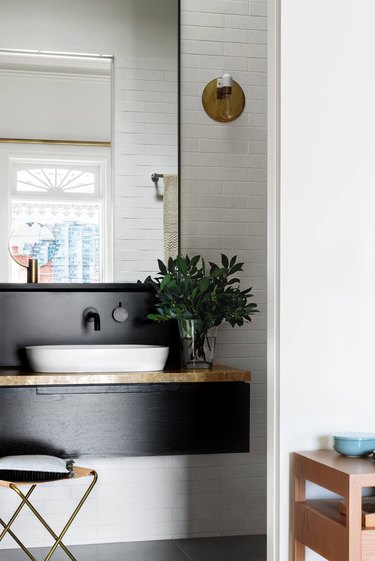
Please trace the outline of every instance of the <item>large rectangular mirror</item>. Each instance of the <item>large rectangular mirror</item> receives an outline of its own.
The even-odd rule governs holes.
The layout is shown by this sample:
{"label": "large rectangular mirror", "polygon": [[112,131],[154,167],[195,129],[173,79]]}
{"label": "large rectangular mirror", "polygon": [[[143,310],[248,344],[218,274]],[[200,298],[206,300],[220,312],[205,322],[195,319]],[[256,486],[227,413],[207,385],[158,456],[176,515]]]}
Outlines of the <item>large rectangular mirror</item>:
{"label": "large rectangular mirror", "polygon": [[[0,213],[0,282],[26,282],[25,266],[30,257],[38,257],[40,282],[133,282],[156,272],[158,258],[165,259],[178,253],[178,193],[179,129],[178,124],[179,0],[32,0],[0,0],[0,191],[2,202]],[[10,259],[8,245],[16,259]]]}

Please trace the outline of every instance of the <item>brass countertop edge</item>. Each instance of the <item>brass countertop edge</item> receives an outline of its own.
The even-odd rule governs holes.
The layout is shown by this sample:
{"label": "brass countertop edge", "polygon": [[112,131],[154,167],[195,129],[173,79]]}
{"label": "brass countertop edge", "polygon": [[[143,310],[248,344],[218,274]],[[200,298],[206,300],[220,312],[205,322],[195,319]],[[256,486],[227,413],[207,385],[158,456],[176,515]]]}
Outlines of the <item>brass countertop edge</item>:
{"label": "brass countertop edge", "polygon": [[125,384],[123,383],[133,384],[182,383],[225,382],[251,382],[251,372],[246,370],[218,365],[214,365],[212,369],[208,370],[203,370],[199,369],[193,370],[136,372],[112,372],[108,373],[104,372],[60,373],[33,373],[24,372],[9,368],[0,368],[0,387],[25,387],[36,386],[83,385]]}

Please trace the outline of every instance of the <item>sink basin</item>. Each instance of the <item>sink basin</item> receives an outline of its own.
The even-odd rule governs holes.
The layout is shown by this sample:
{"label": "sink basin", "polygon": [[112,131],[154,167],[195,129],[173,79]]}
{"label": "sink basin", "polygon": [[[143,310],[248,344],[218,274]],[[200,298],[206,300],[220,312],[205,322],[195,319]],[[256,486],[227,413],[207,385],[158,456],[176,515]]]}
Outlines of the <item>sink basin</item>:
{"label": "sink basin", "polygon": [[142,372],[163,370],[168,356],[169,347],[154,345],[125,345],[56,345],[34,346],[25,347],[27,358],[31,369],[35,372],[71,373],[78,372]]}

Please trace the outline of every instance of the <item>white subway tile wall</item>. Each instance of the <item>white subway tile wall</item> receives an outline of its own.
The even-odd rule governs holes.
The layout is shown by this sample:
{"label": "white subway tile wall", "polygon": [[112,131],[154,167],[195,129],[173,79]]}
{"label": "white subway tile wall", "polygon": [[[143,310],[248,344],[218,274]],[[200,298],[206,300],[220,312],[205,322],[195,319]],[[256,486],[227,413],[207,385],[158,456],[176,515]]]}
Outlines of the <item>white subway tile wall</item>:
{"label": "white subway tile wall", "polygon": [[[115,241],[114,254],[114,279],[118,282],[134,282],[145,277],[156,270],[157,259],[163,256],[164,247],[163,238],[163,204],[151,179],[151,173],[177,173],[177,82],[176,59],[166,60],[116,57],[114,72],[114,163],[115,167],[114,180],[115,186],[114,237]],[[160,193],[164,183],[160,180]]]}
{"label": "white subway tile wall", "polygon": [[[77,463],[96,468],[101,477],[91,497],[64,540],[68,544],[92,543],[238,534],[265,533],[266,514],[266,177],[266,1],[230,0],[182,0],[182,251],[191,254],[198,253],[209,259],[218,260],[221,252],[238,255],[245,263],[242,279],[244,286],[251,285],[260,311],[250,326],[234,329],[225,325],[219,333],[217,357],[221,362],[252,370],[251,399],[251,453],[243,454],[105,459],[83,458]],[[142,257],[145,271],[153,271],[155,258],[152,240],[161,239],[161,210],[150,206],[150,174],[160,168],[172,170],[174,123],[164,119],[165,103],[172,103],[176,85],[174,72],[166,70],[164,81],[155,76],[152,101],[148,82],[152,75],[152,68],[123,60],[116,67],[116,179],[116,238],[120,240],[115,249],[117,280],[129,280],[127,259]],[[247,105],[242,116],[234,123],[222,125],[213,121],[203,112],[200,99],[204,84],[226,71],[231,73],[244,89]],[[41,486],[34,494],[37,507],[57,529],[61,528],[82,491],[82,480]],[[51,542],[48,535],[24,508],[14,527],[15,531],[32,546],[43,546]],[[144,225],[154,224],[153,234],[129,225],[140,209],[134,197],[142,191],[143,206],[148,212]],[[18,501],[9,490],[0,489],[1,517],[7,520]],[[155,165],[144,170],[144,147],[154,158]],[[130,252],[127,247],[127,239],[137,240],[137,249]],[[5,537],[0,547],[15,547],[10,537]],[[128,155],[138,155],[137,164],[128,165]]]}
{"label": "white subway tile wall", "polygon": [[[182,0],[182,182],[182,251],[191,254],[199,253],[209,260],[219,261],[221,252],[231,255],[237,254],[245,264],[241,281],[246,286],[253,286],[254,300],[261,310],[249,326],[234,329],[225,324],[219,331],[217,361],[252,370],[251,399],[251,452],[247,454],[228,455],[207,457],[208,464],[200,466],[196,471],[200,484],[197,500],[198,522],[194,521],[195,509],[191,511],[190,535],[202,535],[208,532],[224,535],[265,532],[266,468],[266,235],[266,192],[267,60],[266,56],[267,2],[236,0]],[[201,96],[205,83],[228,71],[243,88],[246,96],[246,110],[236,122],[222,125],[211,120],[202,110]],[[208,489],[207,481],[214,485]],[[202,505],[209,507],[199,511]]]}

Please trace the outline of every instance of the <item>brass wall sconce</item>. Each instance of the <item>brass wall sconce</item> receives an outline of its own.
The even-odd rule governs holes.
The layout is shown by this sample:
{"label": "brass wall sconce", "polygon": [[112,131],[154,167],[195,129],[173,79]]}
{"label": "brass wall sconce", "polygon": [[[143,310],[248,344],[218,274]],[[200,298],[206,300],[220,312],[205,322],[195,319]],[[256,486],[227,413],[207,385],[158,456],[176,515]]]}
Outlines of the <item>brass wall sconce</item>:
{"label": "brass wall sconce", "polygon": [[243,112],[245,105],[245,95],[241,87],[237,82],[233,80],[230,74],[226,73],[222,76],[212,80],[205,86],[202,96],[202,102],[205,112],[213,119],[219,122],[229,122],[238,118]]}

